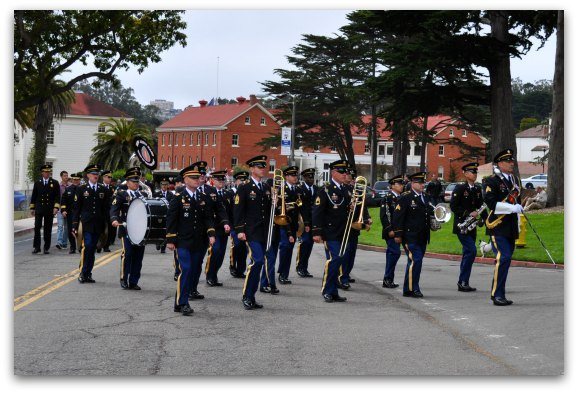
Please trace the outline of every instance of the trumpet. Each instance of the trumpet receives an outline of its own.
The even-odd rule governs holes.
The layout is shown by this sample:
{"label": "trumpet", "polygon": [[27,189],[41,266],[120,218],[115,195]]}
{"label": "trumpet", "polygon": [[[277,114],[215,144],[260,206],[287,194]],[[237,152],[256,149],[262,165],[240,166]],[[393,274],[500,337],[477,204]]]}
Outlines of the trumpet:
{"label": "trumpet", "polygon": [[[350,205],[350,210],[347,218],[343,240],[340,248],[339,255],[340,257],[344,255],[352,228],[358,230],[364,229],[369,230],[369,226],[365,225],[363,221],[363,209],[365,201],[367,185],[367,178],[358,175],[355,180],[352,198]],[[354,222],[356,209],[357,205],[361,206],[358,219]]]}
{"label": "trumpet", "polygon": [[477,215],[476,217],[468,216],[462,223],[458,223],[457,226],[460,231],[460,233],[465,234],[471,231],[477,227],[475,226],[483,226],[479,224],[484,222],[481,219],[481,214],[483,210],[487,209],[487,206],[484,202],[481,207],[476,210]]}
{"label": "trumpet", "polygon": [[451,220],[451,212],[441,203],[435,206],[429,201],[429,205],[434,209],[434,216],[430,220],[430,230],[435,231],[441,229],[441,224],[446,223]]}

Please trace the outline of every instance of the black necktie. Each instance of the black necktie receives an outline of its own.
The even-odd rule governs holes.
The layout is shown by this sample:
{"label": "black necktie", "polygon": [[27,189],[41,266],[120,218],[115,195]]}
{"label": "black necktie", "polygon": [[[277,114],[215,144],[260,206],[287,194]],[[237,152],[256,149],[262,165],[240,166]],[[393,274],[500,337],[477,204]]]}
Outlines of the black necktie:
{"label": "black necktie", "polygon": [[262,185],[263,184],[259,183],[257,184],[260,191],[263,191],[262,186]]}
{"label": "black necktie", "polygon": [[135,196],[136,197],[140,197],[141,195],[139,191],[138,190],[134,192]]}

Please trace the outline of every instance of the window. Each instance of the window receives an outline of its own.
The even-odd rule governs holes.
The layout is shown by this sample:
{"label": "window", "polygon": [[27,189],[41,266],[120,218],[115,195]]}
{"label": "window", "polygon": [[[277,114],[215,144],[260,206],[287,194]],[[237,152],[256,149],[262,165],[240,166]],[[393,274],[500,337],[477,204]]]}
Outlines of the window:
{"label": "window", "polygon": [[438,155],[440,156],[444,156],[444,145],[440,145],[438,149]]}
{"label": "window", "polygon": [[186,146],[186,134],[182,134],[182,146]]}
{"label": "window", "polygon": [[266,119],[265,117],[261,117],[260,124],[262,126],[266,126]]}
{"label": "window", "polygon": [[169,134],[168,142],[168,146],[172,146],[172,134]]}
{"label": "window", "polygon": [[454,136],[454,130],[455,129],[451,128],[449,130],[449,136],[452,137]]}
{"label": "window", "polygon": [[161,139],[162,141],[162,146],[165,146],[165,135],[163,134]]}
{"label": "window", "polygon": [[20,160],[15,160],[14,165],[14,183],[19,183],[20,167]]}
{"label": "window", "polygon": [[193,164],[192,163],[192,156],[189,156],[189,165]]}
{"label": "window", "polygon": [[369,154],[370,152],[370,147],[368,143],[365,143],[364,148],[364,154]]}
{"label": "window", "polygon": [[467,137],[467,132],[468,134],[467,130],[463,129],[465,130],[462,130],[462,137]]}
{"label": "window", "polygon": [[48,144],[54,144],[54,124],[51,124],[48,130],[46,135],[46,139]]}
{"label": "window", "polygon": [[214,170],[216,167],[216,157],[214,156],[212,156],[211,161],[211,168]]}
{"label": "window", "polygon": [[200,146],[201,144],[202,134],[200,131],[197,135],[197,146]]}
{"label": "window", "polygon": [[237,134],[233,134],[232,137],[232,146],[239,146],[239,135]]}
{"label": "window", "polygon": [[275,171],[276,165],[276,160],[274,159],[270,159],[269,166],[269,172],[271,172],[271,173]]}
{"label": "window", "polygon": [[387,150],[386,148],[387,154],[387,156],[392,156],[393,154],[393,145],[387,145]]}
{"label": "window", "polygon": [[173,135],[175,136],[174,141],[174,146],[178,146],[178,134]]}
{"label": "window", "polygon": [[414,156],[421,156],[421,150],[422,152],[421,145],[420,145],[415,144],[417,145],[414,146]]}
{"label": "window", "polygon": [[213,146],[216,146],[217,142],[217,135],[215,131],[213,134]]}
{"label": "window", "polygon": [[204,145],[207,146],[209,145],[209,136],[208,132],[206,133],[205,134],[205,141]]}
{"label": "window", "polygon": [[98,127],[98,131],[99,133],[103,133],[106,132],[105,126],[103,125],[99,125]]}
{"label": "window", "polygon": [[186,165],[185,157],[184,154],[181,158],[182,166],[183,169]]}
{"label": "window", "polygon": [[190,135],[190,142],[189,146],[193,146],[194,142],[194,135],[192,132]]}
{"label": "window", "polygon": [[171,167],[172,163],[170,155],[168,158],[169,167]]}
{"label": "window", "polygon": [[250,116],[246,116],[245,119],[245,125],[250,125],[251,123],[251,121]]}
{"label": "window", "polygon": [[381,144],[382,145],[378,145],[378,155],[380,156],[384,156],[385,154],[385,145]]}
{"label": "window", "polygon": [[231,159],[231,167],[233,167],[237,166],[238,162],[238,158],[234,156]]}
{"label": "window", "polygon": [[441,179],[445,178],[444,177],[444,167],[440,165],[438,168],[438,177]]}
{"label": "window", "polygon": [[196,155],[196,159],[195,162],[198,162],[199,160],[199,155]]}

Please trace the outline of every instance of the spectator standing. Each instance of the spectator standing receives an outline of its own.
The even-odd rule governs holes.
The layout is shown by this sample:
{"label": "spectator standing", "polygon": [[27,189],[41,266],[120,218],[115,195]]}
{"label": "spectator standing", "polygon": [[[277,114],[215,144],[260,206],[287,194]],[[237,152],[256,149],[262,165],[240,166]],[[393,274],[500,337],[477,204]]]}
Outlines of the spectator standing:
{"label": "spectator standing", "polygon": [[[68,234],[67,221],[65,217],[63,217],[61,209],[57,213],[57,238],[56,249],[67,249],[68,245]],[[59,200],[61,198],[69,184],[69,175],[67,171],[61,171],[60,176],[61,180],[59,184],[60,188]]]}

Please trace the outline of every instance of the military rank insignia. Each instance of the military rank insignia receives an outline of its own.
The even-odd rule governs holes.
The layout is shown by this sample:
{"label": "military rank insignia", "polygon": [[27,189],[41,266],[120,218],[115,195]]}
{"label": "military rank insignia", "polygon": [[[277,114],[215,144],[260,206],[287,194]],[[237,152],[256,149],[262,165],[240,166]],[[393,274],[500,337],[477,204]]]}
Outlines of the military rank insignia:
{"label": "military rank insignia", "polygon": [[400,206],[398,203],[395,208],[395,210],[401,210]]}
{"label": "military rank insignia", "polygon": [[487,190],[484,192],[488,193],[486,192],[491,192],[492,190],[490,186],[487,186],[486,189]]}
{"label": "military rank insignia", "polygon": [[320,205],[320,198],[318,195],[315,201],[315,205]]}
{"label": "military rank insignia", "polygon": [[239,204],[239,195],[236,195],[234,200],[234,204],[237,205]]}

